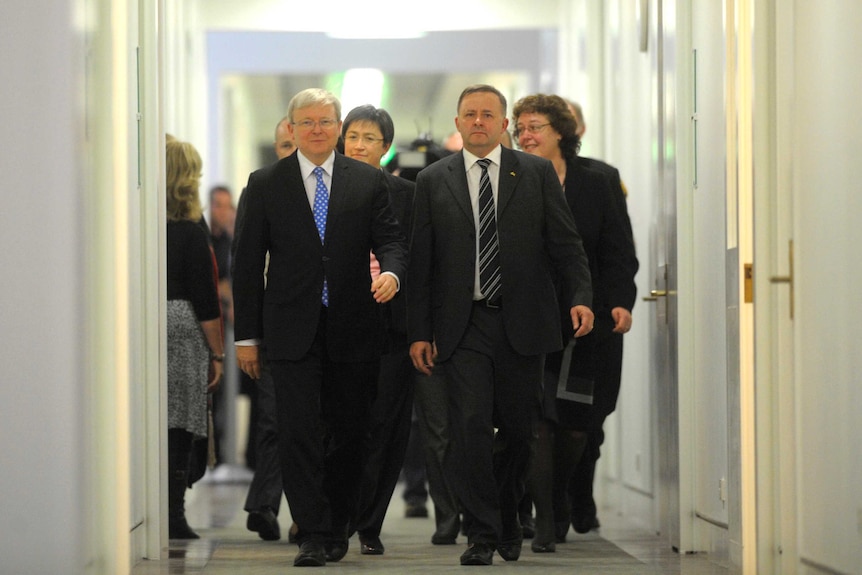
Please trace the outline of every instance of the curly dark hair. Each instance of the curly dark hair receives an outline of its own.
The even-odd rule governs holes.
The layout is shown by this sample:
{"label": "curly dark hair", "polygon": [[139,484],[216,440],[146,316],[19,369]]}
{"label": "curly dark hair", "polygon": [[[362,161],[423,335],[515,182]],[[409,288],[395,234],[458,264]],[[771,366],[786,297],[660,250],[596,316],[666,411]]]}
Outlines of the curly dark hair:
{"label": "curly dark hair", "polygon": [[554,130],[562,136],[559,145],[564,159],[570,159],[576,156],[580,148],[580,139],[577,133],[577,122],[564,99],[557,95],[535,94],[521,98],[514,104],[512,122],[516,124],[515,139],[518,140],[517,120],[520,115],[527,113],[545,114]]}

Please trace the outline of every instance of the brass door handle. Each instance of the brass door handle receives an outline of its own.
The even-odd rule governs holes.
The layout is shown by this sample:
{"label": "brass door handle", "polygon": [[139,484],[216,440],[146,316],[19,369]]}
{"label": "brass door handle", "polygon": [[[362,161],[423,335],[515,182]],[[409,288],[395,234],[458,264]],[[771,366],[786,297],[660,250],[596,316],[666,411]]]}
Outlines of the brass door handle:
{"label": "brass door handle", "polygon": [[642,301],[653,302],[657,301],[659,297],[665,297],[676,294],[676,292],[672,290],[650,290],[650,296],[643,296]]}

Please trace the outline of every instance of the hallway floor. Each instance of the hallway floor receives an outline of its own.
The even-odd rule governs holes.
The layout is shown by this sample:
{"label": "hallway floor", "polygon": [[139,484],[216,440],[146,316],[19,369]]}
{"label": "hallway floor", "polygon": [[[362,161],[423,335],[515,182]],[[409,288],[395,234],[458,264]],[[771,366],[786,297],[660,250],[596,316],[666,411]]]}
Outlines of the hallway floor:
{"label": "hallway floor", "polygon": [[[285,542],[290,521],[284,506],[281,516],[283,539],[277,542],[264,542],[245,528],[246,513],[242,510],[248,483],[198,483],[187,495],[187,516],[190,524],[201,536],[200,540],[188,542],[171,541],[168,560],[161,561],[142,561],[132,569],[132,575],[163,575],[186,574],[217,575],[273,575],[295,570],[292,562],[298,548]],[[673,575],[727,575],[733,571],[711,561],[705,554],[679,556],[655,535],[626,526],[619,517],[600,515],[603,526],[600,531],[581,536],[570,530],[566,543],[558,544],[556,554],[532,554],[527,541],[519,561],[508,563],[495,554],[492,568],[527,573],[582,575],[650,574]],[[347,556],[339,562],[311,571],[315,573],[368,574],[413,574],[464,573],[458,559],[465,548],[466,540],[462,537],[455,546],[434,546],[429,541],[434,528],[433,519],[405,518],[400,484],[389,510],[381,537],[387,551],[382,556],[364,556],[359,553],[357,538],[353,536]]]}

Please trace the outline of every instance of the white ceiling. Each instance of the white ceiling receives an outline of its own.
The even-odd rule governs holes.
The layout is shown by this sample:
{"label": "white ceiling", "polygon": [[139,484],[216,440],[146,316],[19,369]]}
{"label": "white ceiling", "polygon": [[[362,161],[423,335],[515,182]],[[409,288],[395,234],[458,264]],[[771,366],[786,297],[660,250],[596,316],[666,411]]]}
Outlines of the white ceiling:
{"label": "white ceiling", "polygon": [[432,2],[417,2],[413,0],[368,0],[361,2],[350,0],[328,0],[321,2],[286,0],[199,0],[197,6],[201,29],[208,30],[307,31],[312,32],[328,31],[341,22],[353,23],[353,27],[358,29],[393,28],[408,26],[426,31],[441,31],[528,28],[555,28],[559,22],[560,6],[569,0],[436,0]]}
{"label": "white ceiling", "polygon": [[[326,87],[327,76],[350,67],[382,67],[387,76],[388,97],[381,104],[394,118],[396,129],[396,146],[402,150],[420,135],[429,135],[439,142],[454,130],[455,107],[459,93],[467,85],[480,82],[495,85],[513,99],[539,88],[539,78],[547,79],[546,69],[556,67],[534,53],[556,51],[537,31],[557,30],[560,0],[438,0],[433,3],[379,0],[361,3],[328,0],[325,13],[319,10],[320,3],[273,0],[199,0],[197,28],[207,36],[210,47],[214,38],[231,38],[224,57],[242,56],[222,67],[215,84],[209,79],[210,136],[219,138],[210,156],[216,179],[236,185],[265,160],[257,152],[272,142],[274,126],[284,114],[290,97],[307,87]],[[371,39],[355,44],[357,50],[345,49],[343,56],[327,56],[326,42],[309,51],[297,46],[261,53],[251,37],[279,38],[290,37],[288,44],[305,33],[345,30],[343,23],[349,23],[348,31],[361,32],[414,28],[412,23],[420,24],[429,37],[451,38],[458,48],[433,49],[420,55],[402,53],[412,42]],[[482,50],[491,30],[498,37],[513,38],[505,47]],[[355,54],[373,45],[376,52],[362,57]],[[214,65],[211,47],[208,66],[211,76]],[[333,39],[330,43],[344,46],[344,40]],[[384,44],[400,48],[380,48]],[[510,59],[521,59],[512,66]]]}

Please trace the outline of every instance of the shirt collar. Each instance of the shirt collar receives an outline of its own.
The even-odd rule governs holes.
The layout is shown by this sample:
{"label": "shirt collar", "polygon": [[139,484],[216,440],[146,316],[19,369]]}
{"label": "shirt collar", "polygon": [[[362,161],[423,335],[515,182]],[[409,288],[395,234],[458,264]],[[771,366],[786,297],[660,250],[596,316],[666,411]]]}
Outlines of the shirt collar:
{"label": "shirt collar", "polygon": [[[462,149],[464,158],[465,170],[469,171],[480,158],[470,152],[465,148]],[[492,161],[495,165],[500,166],[502,150],[502,145],[498,144],[492,151],[484,157]]]}
{"label": "shirt collar", "polygon": [[[312,173],[316,165],[303,155],[301,151],[297,150],[297,156],[301,172],[303,179],[307,179]],[[329,176],[332,177],[334,164],[335,152],[334,150],[325,161],[320,165]]]}

